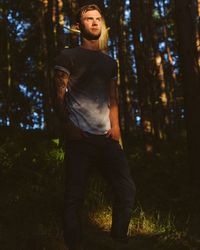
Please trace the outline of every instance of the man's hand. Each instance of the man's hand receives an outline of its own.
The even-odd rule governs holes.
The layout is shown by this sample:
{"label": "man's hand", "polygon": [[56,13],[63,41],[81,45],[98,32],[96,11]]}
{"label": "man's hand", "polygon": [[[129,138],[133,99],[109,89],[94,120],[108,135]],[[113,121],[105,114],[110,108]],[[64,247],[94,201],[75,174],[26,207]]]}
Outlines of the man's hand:
{"label": "man's hand", "polygon": [[107,132],[107,137],[109,137],[113,139],[114,140],[119,141],[121,136],[120,132],[119,121],[119,117],[118,112],[119,114],[118,107],[118,92],[117,83],[117,79],[113,80],[112,80],[110,84],[110,112],[109,116],[111,125],[111,129]]}
{"label": "man's hand", "polygon": [[119,126],[114,126],[116,127],[113,127],[109,130],[108,131],[106,136],[112,138],[114,140],[119,141],[120,137],[121,137],[120,128]]}
{"label": "man's hand", "polygon": [[79,140],[83,138],[84,136],[84,134],[82,130],[74,125],[70,120],[64,123],[63,124],[63,130],[64,136],[66,140]]}

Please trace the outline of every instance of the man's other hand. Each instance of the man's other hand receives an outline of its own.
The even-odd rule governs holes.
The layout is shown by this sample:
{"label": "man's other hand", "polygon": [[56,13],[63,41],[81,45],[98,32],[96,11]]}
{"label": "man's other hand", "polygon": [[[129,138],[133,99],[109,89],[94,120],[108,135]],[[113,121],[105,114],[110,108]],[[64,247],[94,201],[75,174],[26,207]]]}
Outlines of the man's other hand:
{"label": "man's other hand", "polygon": [[119,126],[114,126],[116,127],[113,127],[109,130],[108,131],[106,136],[112,138],[114,140],[119,141],[120,137],[121,137],[120,128]]}

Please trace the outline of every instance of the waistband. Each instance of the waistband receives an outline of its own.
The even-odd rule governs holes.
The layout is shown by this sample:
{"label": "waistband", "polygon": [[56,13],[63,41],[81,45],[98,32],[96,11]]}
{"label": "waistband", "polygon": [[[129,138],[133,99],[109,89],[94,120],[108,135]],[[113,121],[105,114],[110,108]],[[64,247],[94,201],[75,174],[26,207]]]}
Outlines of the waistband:
{"label": "waistband", "polygon": [[84,134],[89,137],[107,137],[107,133],[103,134],[94,134],[89,132],[83,131]]}

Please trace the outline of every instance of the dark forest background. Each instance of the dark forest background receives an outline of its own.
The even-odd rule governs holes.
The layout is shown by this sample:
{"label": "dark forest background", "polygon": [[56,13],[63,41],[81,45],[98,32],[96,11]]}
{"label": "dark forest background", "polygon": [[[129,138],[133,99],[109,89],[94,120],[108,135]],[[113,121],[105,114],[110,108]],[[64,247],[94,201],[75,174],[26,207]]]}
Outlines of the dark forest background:
{"label": "dark forest background", "polygon": [[[88,230],[86,237],[87,249],[107,249],[142,249],[146,250],[157,249],[200,249],[199,221],[200,195],[200,78],[200,0],[115,0],[93,1],[58,0],[0,0],[0,166],[1,197],[0,204],[0,249],[53,249],[63,249],[61,218],[63,181],[63,154],[58,123],[53,107],[53,68],[55,56],[65,47],[74,47],[80,44],[79,35],[69,29],[75,22],[76,11],[79,7],[89,3],[97,3],[102,9],[109,29],[108,54],[117,60],[119,68],[120,117],[123,145],[130,163],[131,170],[138,190],[137,199],[130,231],[134,244],[123,248],[108,240],[104,234],[99,236],[94,233],[100,228],[105,231],[109,228],[110,214],[109,194],[107,184],[94,173],[89,185],[86,203]],[[94,243],[100,240],[103,244],[98,246]],[[96,230],[90,230],[95,225]]]}

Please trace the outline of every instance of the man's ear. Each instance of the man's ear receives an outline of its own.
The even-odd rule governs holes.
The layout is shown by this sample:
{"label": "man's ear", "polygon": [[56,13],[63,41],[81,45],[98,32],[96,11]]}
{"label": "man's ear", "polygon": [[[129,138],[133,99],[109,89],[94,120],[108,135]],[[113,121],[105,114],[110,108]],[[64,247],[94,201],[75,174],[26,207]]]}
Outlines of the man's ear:
{"label": "man's ear", "polygon": [[74,26],[74,28],[80,31],[80,24],[77,22]]}

